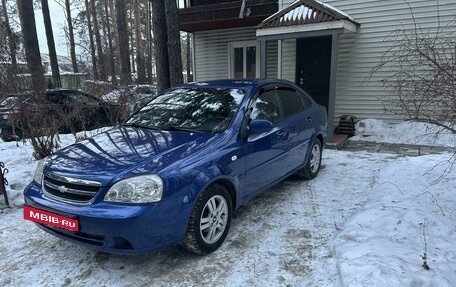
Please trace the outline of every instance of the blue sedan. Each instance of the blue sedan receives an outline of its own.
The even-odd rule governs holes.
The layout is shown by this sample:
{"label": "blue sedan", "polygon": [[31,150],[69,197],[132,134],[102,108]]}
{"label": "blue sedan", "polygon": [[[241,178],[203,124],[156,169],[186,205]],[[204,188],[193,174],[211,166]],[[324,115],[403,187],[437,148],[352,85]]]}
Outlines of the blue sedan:
{"label": "blue sedan", "polygon": [[233,210],[243,205],[255,196],[293,174],[305,179],[315,178],[320,170],[322,150],[327,137],[327,118],[325,108],[316,104],[308,94],[291,82],[280,80],[262,80],[246,81],[224,80],[186,84],[163,92],[130,117],[124,124],[65,148],[39,162],[34,178],[24,192],[25,199],[24,216],[46,231],[61,238],[106,252],[127,254],[142,253],[180,244],[190,251],[200,254],[207,254],[219,248],[227,236],[230,226]]}

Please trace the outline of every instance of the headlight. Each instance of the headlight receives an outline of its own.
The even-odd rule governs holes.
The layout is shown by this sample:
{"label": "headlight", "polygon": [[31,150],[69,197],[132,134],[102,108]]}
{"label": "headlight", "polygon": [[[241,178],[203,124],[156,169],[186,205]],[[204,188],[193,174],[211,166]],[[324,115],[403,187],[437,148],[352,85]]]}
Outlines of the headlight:
{"label": "headlight", "polygon": [[104,198],[105,201],[113,202],[130,203],[142,203],[155,202],[160,201],[162,197],[163,187],[163,181],[159,176],[155,175],[144,175],[146,176],[141,176],[129,178],[118,182],[113,185],[106,194]]}
{"label": "headlight", "polygon": [[41,160],[40,160],[37,165],[34,176],[33,181],[38,184],[41,185],[43,177],[44,168],[47,163],[49,162],[49,158],[45,158]]}

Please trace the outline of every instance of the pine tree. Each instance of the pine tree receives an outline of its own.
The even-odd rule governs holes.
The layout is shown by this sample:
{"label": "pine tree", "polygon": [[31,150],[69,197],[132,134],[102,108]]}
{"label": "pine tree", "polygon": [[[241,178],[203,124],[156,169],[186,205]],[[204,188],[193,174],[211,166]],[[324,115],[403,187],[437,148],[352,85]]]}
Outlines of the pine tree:
{"label": "pine tree", "polygon": [[51,69],[53,80],[53,84],[55,88],[61,87],[60,73],[59,69],[58,62],[55,45],[53,32],[49,9],[48,0],[41,0],[42,10],[45,29],[50,60]]}
{"label": "pine tree", "polygon": [[129,57],[129,44],[126,9],[124,0],[116,0],[115,3],[117,14],[117,28],[119,36],[119,45],[120,57],[121,71],[120,75],[122,84],[131,84],[131,71]]}
{"label": "pine tree", "polygon": [[154,38],[156,70],[157,82],[157,89],[159,92],[164,90],[170,87],[169,75],[168,54],[167,34],[165,10],[164,0],[151,0],[152,8],[152,14],[153,30]]}
{"label": "pine tree", "polygon": [[25,52],[27,63],[32,80],[32,87],[35,94],[44,96],[46,87],[45,82],[38,41],[36,29],[33,0],[17,0],[17,4],[23,37]]}

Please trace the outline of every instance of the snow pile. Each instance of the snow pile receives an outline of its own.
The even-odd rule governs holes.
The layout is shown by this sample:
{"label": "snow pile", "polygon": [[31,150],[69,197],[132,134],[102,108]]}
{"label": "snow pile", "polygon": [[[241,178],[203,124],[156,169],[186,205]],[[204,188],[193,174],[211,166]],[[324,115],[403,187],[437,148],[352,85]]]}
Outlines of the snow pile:
{"label": "snow pile", "polygon": [[383,121],[374,119],[367,119],[356,122],[356,135],[349,140],[393,143],[402,144],[408,144],[434,146],[445,146],[452,147],[456,146],[456,136],[441,128],[431,124],[414,122],[404,122],[397,124],[388,124]]}
{"label": "snow pile", "polygon": [[[32,158],[33,150],[30,144],[26,142],[0,142],[0,161],[4,163],[5,167],[8,171],[5,176],[9,184],[6,187],[7,193],[11,206],[16,207],[21,207],[23,204],[22,190],[30,183],[33,177],[37,162]],[[0,197],[0,207],[3,207],[3,194]]]}
{"label": "snow pile", "polygon": [[404,157],[393,161],[377,173],[368,194],[367,202],[347,220],[340,233],[335,238],[334,245],[342,286],[450,286],[456,282],[456,249],[454,243],[456,236],[456,196],[454,192],[454,186],[456,182],[456,173],[448,170],[448,163],[442,155],[430,155],[430,156],[410,158]]}

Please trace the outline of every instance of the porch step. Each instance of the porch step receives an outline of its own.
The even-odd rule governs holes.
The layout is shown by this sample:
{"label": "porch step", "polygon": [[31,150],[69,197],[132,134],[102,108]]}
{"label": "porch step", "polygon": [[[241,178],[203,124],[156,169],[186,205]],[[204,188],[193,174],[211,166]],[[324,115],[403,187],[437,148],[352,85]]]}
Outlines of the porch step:
{"label": "porch step", "polygon": [[326,145],[328,148],[335,149],[340,149],[344,147],[346,143],[346,142],[350,136],[351,135],[346,134],[342,134],[334,133],[331,142],[327,142]]}

